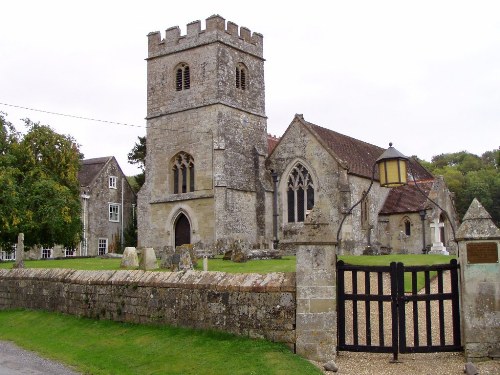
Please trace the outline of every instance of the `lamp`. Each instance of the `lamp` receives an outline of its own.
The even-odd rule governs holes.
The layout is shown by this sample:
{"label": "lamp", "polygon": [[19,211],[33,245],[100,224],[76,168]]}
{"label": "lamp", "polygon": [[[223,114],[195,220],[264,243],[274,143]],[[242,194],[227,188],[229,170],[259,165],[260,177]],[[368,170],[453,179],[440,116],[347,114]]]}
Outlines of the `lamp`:
{"label": "lamp", "polygon": [[379,167],[380,186],[385,187],[397,187],[407,184],[407,168],[408,158],[394,148],[390,142],[389,147],[375,162]]}

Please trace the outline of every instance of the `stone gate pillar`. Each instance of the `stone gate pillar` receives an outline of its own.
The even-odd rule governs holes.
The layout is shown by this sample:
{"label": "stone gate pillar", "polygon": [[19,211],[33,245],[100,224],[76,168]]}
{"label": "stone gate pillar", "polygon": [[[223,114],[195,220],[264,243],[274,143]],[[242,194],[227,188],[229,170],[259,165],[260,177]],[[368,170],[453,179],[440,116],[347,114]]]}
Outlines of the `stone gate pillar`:
{"label": "stone gate pillar", "polygon": [[462,223],[457,232],[457,239],[459,243],[459,257],[461,273],[461,312],[465,353],[468,361],[481,360],[500,356],[500,270],[499,255],[500,231],[493,222],[489,214],[475,198],[463,219]]}
{"label": "stone gate pillar", "polygon": [[336,318],[336,257],[335,252],[336,244],[332,239],[332,232],[327,224],[319,224],[305,223],[303,232],[300,237],[304,241],[295,243],[296,251],[296,293],[297,297],[296,326],[296,353],[308,359],[325,363],[335,359],[337,335]]}

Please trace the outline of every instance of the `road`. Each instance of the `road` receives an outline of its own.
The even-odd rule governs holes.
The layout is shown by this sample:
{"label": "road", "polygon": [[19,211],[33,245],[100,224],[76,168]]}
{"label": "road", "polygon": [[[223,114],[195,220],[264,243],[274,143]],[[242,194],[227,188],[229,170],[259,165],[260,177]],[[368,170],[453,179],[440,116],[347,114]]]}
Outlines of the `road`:
{"label": "road", "polygon": [[4,341],[0,341],[0,375],[74,375],[80,374],[60,364],[50,360],[45,359],[34,353],[20,348],[9,342]]}

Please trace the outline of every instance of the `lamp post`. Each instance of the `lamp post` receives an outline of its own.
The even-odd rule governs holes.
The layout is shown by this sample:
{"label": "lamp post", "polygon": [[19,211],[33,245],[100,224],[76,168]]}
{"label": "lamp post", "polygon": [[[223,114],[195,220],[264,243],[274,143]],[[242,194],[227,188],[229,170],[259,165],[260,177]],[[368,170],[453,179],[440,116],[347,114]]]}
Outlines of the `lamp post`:
{"label": "lamp post", "polygon": [[423,209],[419,211],[420,219],[421,217],[422,229],[422,253],[425,254],[426,252],[425,230],[425,225],[426,211],[427,210]]}

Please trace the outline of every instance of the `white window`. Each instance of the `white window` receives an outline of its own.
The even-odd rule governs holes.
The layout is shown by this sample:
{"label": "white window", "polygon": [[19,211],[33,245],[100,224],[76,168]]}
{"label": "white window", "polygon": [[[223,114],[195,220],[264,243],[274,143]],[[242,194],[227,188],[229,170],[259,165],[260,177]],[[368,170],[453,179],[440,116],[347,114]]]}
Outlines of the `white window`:
{"label": "white window", "polygon": [[116,189],[117,187],[117,177],[115,176],[109,176],[109,188]]}
{"label": "white window", "polygon": [[109,206],[109,221],[114,222],[119,222],[119,204],[114,203],[110,203]]}
{"label": "white window", "polygon": [[65,257],[74,257],[76,252],[76,250],[72,248],[65,248]]}
{"label": "white window", "polygon": [[3,260],[7,261],[8,260],[16,260],[16,251],[17,245],[13,245],[12,247],[12,251],[11,252],[3,251],[0,252],[0,259]]}
{"label": "white window", "polygon": [[52,258],[52,254],[53,250],[52,248],[42,248],[41,254],[41,258],[44,259]]}
{"label": "white window", "polygon": [[98,241],[98,255],[103,255],[107,253],[108,251],[108,242],[107,238],[100,238]]}

